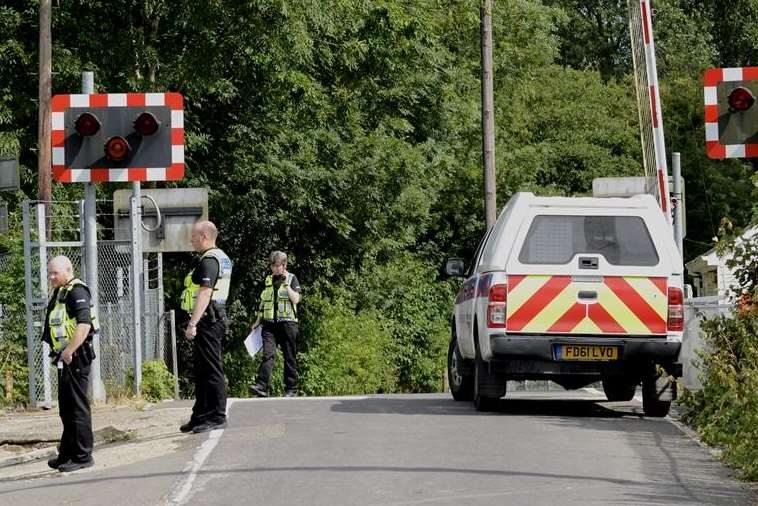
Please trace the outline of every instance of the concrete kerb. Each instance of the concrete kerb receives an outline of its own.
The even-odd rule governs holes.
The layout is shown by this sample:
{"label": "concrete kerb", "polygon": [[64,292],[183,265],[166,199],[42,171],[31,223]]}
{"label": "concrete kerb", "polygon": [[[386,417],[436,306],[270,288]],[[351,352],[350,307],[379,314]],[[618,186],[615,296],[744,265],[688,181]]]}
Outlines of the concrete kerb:
{"label": "concrete kerb", "polygon": [[[0,458],[0,469],[19,464],[40,460],[51,457],[57,454],[58,439],[53,441],[42,441],[52,443],[44,448],[40,448],[13,456]],[[94,448],[99,448],[104,446],[122,444],[128,442],[136,442],[154,439],[154,437],[140,438],[134,437],[132,433],[125,431],[120,431],[112,427],[107,427],[95,433]],[[31,443],[24,441],[10,441],[5,444],[15,444],[22,445]]]}
{"label": "concrete kerb", "polygon": [[[142,406],[124,405],[98,406],[93,413],[94,437],[94,448],[98,450],[128,444],[137,444],[180,434],[177,428],[190,411],[190,405],[183,402],[170,401]],[[6,456],[0,455],[0,470],[6,470],[13,466],[33,463],[54,456],[57,452],[58,436],[61,429],[57,414],[49,413],[26,412],[5,421],[12,427],[0,435],[0,439],[6,445],[50,444],[48,446]],[[45,425],[45,430],[38,429]]]}
{"label": "concrete kerb", "polygon": [[12,466],[49,458],[57,454],[56,446],[49,447],[35,450],[18,455],[4,458],[0,458],[0,469]]}

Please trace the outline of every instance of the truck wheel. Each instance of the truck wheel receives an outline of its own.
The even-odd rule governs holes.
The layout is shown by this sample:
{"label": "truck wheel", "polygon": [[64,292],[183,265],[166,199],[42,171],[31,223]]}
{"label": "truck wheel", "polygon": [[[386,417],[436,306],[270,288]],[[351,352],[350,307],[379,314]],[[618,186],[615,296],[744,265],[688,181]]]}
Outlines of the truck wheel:
{"label": "truck wheel", "polygon": [[656,384],[657,376],[653,375],[648,375],[643,380],[643,389],[642,393],[643,401],[643,411],[646,416],[653,417],[666,417],[670,411],[671,401],[665,401],[659,400],[656,391]]}
{"label": "truck wheel", "polygon": [[466,367],[464,360],[460,353],[458,346],[456,337],[454,335],[450,343],[448,354],[448,380],[451,393],[454,400],[459,401],[471,401],[474,396],[474,376],[470,366]]}
{"label": "truck wheel", "polygon": [[474,405],[477,411],[492,411],[496,410],[499,402],[499,398],[505,395],[506,385],[506,381],[489,372],[489,365],[482,359],[477,341],[476,346],[474,369]]}
{"label": "truck wheel", "polygon": [[623,378],[604,378],[602,381],[603,389],[608,401],[617,402],[624,402],[632,400],[636,391],[636,384],[631,382],[627,379]]}

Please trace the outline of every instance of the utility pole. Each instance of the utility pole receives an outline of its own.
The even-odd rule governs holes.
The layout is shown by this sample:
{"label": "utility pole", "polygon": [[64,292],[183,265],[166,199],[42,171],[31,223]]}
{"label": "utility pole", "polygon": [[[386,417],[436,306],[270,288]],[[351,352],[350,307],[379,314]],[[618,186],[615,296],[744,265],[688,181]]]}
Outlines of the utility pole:
{"label": "utility pole", "polygon": [[51,62],[52,58],[51,41],[51,0],[40,0],[39,15],[39,113],[38,120],[39,124],[38,133],[38,199],[42,201],[51,201],[51,105],[52,83]]}
{"label": "utility pole", "polygon": [[481,11],[481,57],[482,77],[481,81],[482,107],[483,158],[484,168],[485,212],[487,230],[494,225],[497,218],[496,187],[494,111],[492,22],[493,0],[483,0]]}

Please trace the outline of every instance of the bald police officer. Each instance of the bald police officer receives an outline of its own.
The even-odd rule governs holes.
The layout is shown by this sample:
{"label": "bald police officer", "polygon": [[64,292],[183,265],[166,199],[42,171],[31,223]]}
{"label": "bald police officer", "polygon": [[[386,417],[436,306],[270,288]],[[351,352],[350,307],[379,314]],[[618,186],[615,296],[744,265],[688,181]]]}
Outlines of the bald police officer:
{"label": "bald police officer", "polygon": [[97,323],[92,312],[90,292],[87,286],[73,275],[73,265],[66,256],[57,256],[48,263],[48,282],[53,291],[47,309],[42,338],[51,346],[51,355],[58,366],[58,395],[59,413],[63,426],[58,455],[47,462],[49,466],[62,472],[68,472],[92,466],[94,462],[92,457],[93,439],[90,405],[87,395],[87,389],[91,363],[95,357],[91,342],[94,334],[97,330]]}
{"label": "bald police officer", "polygon": [[196,267],[185,277],[181,308],[190,315],[185,334],[186,339],[194,341],[194,370],[196,399],[190,420],[180,427],[180,431],[198,433],[224,427],[226,423],[226,394],[222,359],[223,345],[228,326],[226,314],[226,304],[229,294],[232,269],[232,262],[226,254],[215,245],[218,234],[216,226],[211,221],[203,221],[194,224],[191,240],[194,249],[202,255]]}

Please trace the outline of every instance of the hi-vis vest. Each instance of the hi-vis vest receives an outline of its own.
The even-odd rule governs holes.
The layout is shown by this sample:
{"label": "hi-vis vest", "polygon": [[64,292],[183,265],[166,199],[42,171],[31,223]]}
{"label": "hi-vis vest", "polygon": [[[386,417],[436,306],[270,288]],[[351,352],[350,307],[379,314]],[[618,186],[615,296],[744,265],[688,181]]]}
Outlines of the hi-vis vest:
{"label": "hi-vis vest", "polygon": [[[211,301],[221,306],[225,305],[229,296],[232,268],[233,264],[230,258],[219,248],[212,248],[204,252],[200,260],[201,261],[207,258],[215,258],[219,265],[219,273],[214,287],[212,292]],[[181,309],[191,314],[197,297],[197,294],[201,287],[192,281],[193,270],[185,277],[184,284],[185,288],[181,297]]]}
{"label": "hi-vis vest", "polygon": [[[66,306],[68,295],[75,286],[79,285],[83,286],[89,290],[85,283],[78,279],[73,279],[58,290],[54,307],[50,313],[48,318],[48,322],[53,351],[58,352],[68,344],[74,336],[77,323],[76,319],[69,317]],[[100,328],[90,305],[90,316],[92,328],[92,332],[97,332]]]}
{"label": "hi-vis vest", "polygon": [[265,278],[265,287],[261,294],[261,300],[259,313],[264,320],[271,321],[288,321],[297,322],[297,307],[290,299],[286,288],[290,285],[293,275],[290,273],[275,293],[273,285],[273,277],[270,275]]}

